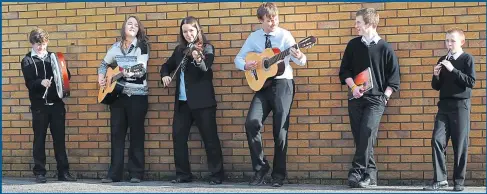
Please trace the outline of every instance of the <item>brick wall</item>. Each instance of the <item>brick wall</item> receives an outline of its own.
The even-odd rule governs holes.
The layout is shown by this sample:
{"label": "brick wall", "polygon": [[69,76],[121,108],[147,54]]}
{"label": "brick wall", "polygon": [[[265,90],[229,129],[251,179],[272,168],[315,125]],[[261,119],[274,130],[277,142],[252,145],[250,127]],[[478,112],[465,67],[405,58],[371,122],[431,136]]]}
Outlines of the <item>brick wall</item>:
{"label": "brick wall", "polygon": [[[259,3],[236,2],[232,3],[113,3],[92,2],[88,3],[2,3],[2,127],[3,155],[2,172],[3,176],[32,176],[32,147],[33,135],[28,96],[20,68],[20,59],[29,51],[28,32],[37,25],[50,32],[49,50],[63,52],[73,76],[71,82],[71,97],[67,98],[67,148],[71,169],[83,178],[102,178],[106,173],[110,159],[109,113],[107,106],[97,103],[97,68],[110,45],[115,42],[124,19],[129,15],[136,14],[146,27],[152,46],[149,65],[150,106],[146,121],[146,169],[148,178],[165,180],[174,173],[171,129],[175,83],[169,89],[160,87],[158,72],[161,64],[170,56],[177,40],[180,20],[189,15],[199,18],[204,30],[216,48],[214,80],[218,104],[217,120],[227,174],[233,180],[247,178],[251,173],[250,157],[243,125],[253,93],[246,84],[243,73],[235,69],[233,60],[249,33],[259,27],[256,12]],[[460,27],[466,30],[465,50],[475,56],[477,79],[472,99],[471,127],[467,174],[467,185],[485,185],[486,131],[485,64],[486,10],[485,3],[429,3],[279,3],[281,27],[288,28],[298,41],[309,35],[318,36],[318,44],[304,51],[309,61],[305,67],[293,65],[296,83],[296,94],[290,119],[288,158],[288,175],[291,182],[302,182],[343,184],[355,150],[347,113],[346,87],[339,85],[338,73],[341,58],[347,42],[357,34],[353,28],[355,11],[363,7],[373,7],[379,10],[381,18],[378,30],[382,37],[392,44],[399,58],[401,74],[401,91],[393,95],[381,122],[375,153],[378,164],[380,184],[413,184],[432,179],[431,147],[430,142],[438,95],[430,86],[433,67],[439,57],[444,54],[444,32],[451,27]],[[199,133],[193,127],[189,143],[192,168],[197,176],[207,176],[206,157]],[[263,133],[266,154],[272,162],[273,144],[270,118]],[[47,147],[49,175],[54,175],[56,167],[52,145],[52,138],[48,137]],[[448,148],[448,160],[453,161],[452,148]],[[448,162],[451,178],[453,164]]]}

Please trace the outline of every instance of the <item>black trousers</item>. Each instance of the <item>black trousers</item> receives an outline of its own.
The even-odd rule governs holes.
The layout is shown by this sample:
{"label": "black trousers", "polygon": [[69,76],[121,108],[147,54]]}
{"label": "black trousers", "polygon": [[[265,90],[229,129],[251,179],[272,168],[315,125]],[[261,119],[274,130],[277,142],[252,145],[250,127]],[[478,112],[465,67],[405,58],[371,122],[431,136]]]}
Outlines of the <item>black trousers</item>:
{"label": "black trousers", "polygon": [[58,175],[62,175],[64,173],[69,171],[69,166],[66,152],[65,141],[65,120],[66,110],[63,103],[58,102],[51,105],[45,105],[41,107],[35,108],[31,108],[33,121],[33,129],[34,133],[33,150],[34,166],[33,171],[34,175],[45,175],[46,173],[45,165],[46,163],[45,144],[47,129],[49,126],[53,140],[53,144],[57,166]]}
{"label": "black trousers", "polygon": [[263,89],[257,92],[254,96],[249,109],[245,124],[246,133],[249,146],[253,170],[258,171],[269,168],[270,166],[264,155],[261,131],[264,122],[270,111],[273,111],[273,126],[274,148],[274,154],[272,178],[283,180],[286,176],[286,161],[288,141],[289,115],[295,92],[295,85],[294,80],[286,79],[274,79],[269,87]]}
{"label": "black trousers", "polygon": [[199,131],[204,144],[208,162],[208,168],[211,173],[211,179],[223,180],[224,176],[222,151],[220,142],[217,131],[216,116],[216,106],[207,108],[195,109],[190,109],[186,101],[178,101],[175,103],[179,103],[179,109],[174,111],[173,128],[173,135],[174,157],[177,177],[188,179],[192,177],[189,160],[188,145],[188,139],[193,122],[196,122],[196,125]]}
{"label": "black trousers", "polygon": [[144,123],[148,108],[148,95],[136,95],[128,96],[123,94],[110,105],[111,118],[110,116],[111,126],[111,163],[107,177],[115,181],[120,181],[123,177],[124,159],[125,139],[127,132],[127,128],[130,128],[130,147],[128,151],[128,169],[130,177],[142,179],[144,174],[144,164],[145,166],[144,150],[145,130]]}
{"label": "black trousers", "polygon": [[374,151],[373,147],[376,141],[377,133],[381,118],[385,109],[385,96],[377,96],[365,95],[360,98],[351,100],[348,103],[348,109],[351,127],[356,149],[352,163],[352,167],[349,172],[349,180],[358,181],[368,176],[373,180],[377,180],[377,167],[374,158]]}
{"label": "black trousers", "polygon": [[466,170],[468,151],[470,124],[470,99],[447,99],[438,101],[438,112],[435,119],[434,129],[431,142],[432,148],[434,175],[434,181],[442,181],[447,180],[446,157],[446,148],[451,137],[454,154],[454,161],[453,180],[455,185],[464,185]]}

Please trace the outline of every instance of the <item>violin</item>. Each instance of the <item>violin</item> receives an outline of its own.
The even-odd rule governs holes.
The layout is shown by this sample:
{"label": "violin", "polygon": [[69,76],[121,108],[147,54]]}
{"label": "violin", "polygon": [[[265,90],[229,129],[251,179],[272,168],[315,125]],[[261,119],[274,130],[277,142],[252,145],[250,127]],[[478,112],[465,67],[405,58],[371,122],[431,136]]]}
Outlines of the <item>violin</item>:
{"label": "violin", "polygon": [[192,56],[192,52],[196,50],[197,51],[199,55],[204,61],[205,57],[203,53],[203,44],[201,43],[189,43],[187,47],[184,49],[183,53],[185,53],[185,55],[193,57]]}

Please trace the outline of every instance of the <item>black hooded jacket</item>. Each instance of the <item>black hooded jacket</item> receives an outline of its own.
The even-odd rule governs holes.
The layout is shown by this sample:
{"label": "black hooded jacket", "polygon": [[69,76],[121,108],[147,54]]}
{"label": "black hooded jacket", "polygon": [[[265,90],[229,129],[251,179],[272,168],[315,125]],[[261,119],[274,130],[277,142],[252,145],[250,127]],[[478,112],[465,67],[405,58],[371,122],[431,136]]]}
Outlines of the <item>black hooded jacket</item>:
{"label": "black hooded jacket", "polygon": [[[28,89],[29,93],[29,98],[31,102],[31,108],[36,109],[41,108],[46,103],[64,103],[57,93],[56,84],[53,77],[51,85],[48,90],[48,93],[46,99],[42,98],[46,89],[41,83],[43,79],[49,79],[53,76],[53,72],[51,64],[51,52],[48,52],[47,56],[41,59],[36,55],[32,56],[29,51],[22,60],[21,63],[21,69],[25,80],[25,84]],[[69,79],[72,77],[68,68],[68,75]]]}

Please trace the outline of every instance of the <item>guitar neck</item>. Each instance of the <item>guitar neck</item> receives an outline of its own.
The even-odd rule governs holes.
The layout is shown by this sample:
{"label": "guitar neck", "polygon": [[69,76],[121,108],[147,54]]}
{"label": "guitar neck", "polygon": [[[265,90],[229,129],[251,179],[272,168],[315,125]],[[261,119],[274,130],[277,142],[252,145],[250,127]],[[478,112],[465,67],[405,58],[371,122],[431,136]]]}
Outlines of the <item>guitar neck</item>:
{"label": "guitar neck", "polygon": [[[112,76],[111,81],[112,83],[119,79],[123,76],[123,72],[122,71],[127,71],[125,70],[127,69],[120,68],[120,71],[122,72],[117,73],[116,75]],[[143,67],[141,66],[143,65],[138,64],[138,65],[131,67],[127,70],[129,72],[133,72]]]}
{"label": "guitar neck", "polygon": [[290,47],[282,52],[281,52],[277,55],[276,55],[269,59],[269,64],[274,64],[278,61],[283,59],[287,56],[289,55],[290,51],[290,49],[294,47],[296,49],[298,48],[297,44],[294,44],[294,45]]}

